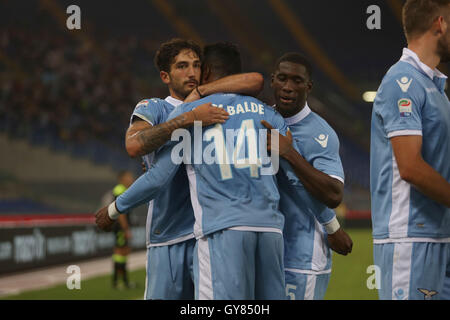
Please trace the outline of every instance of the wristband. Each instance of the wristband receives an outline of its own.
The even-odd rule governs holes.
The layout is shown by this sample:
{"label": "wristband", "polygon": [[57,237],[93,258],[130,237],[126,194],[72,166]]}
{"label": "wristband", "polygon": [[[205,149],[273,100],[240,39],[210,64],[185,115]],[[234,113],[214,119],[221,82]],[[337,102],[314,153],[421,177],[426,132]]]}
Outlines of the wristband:
{"label": "wristband", "polygon": [[196,90],[197,92],[200,97],[200,98],[204,98],[205,96],[201,94],[198,88],[198,87],[197,85]]}
{"label": "wristband", "polygon": [[335,233],[335,232],[339,230],[340,226],[340,225],[336,217],[335,216],[332,220],[325,225],[324,226],[327,233],[328,234],[330,235]]}
{"label": "wristband", "polygon": [[115,201],[108,206],[108,214],[111,220],[117,220],[120,214],[120,213],[117,209],[115,205]]}

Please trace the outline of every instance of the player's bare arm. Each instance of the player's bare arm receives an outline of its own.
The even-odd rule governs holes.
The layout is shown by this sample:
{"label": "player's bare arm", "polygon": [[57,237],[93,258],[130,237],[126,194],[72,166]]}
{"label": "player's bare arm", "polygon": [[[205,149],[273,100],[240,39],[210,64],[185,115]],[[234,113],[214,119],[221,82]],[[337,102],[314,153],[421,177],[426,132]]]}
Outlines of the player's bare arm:
{"label": "player's bare arm", "polygon": [[106,231],[111,231],[112,227],[115,222],[115,220],[111,219],[108,213],[108,206],[105,206],[97,211],[95,215],[96,220],[96,224],[101,230]]}
{"label": "player's bare arm", "polygon": [[187,128],[193,125],[195,121],[201,121],[203,126],[206,126],[217,123],[223,123],[228,119],[229,115],[225,110],[221,108],[213,107],[209,102],[198,107],[191,111],[184,113],[173,119],[161,124],[153,126],[147,122],[140,120],[134,121],[127,131],[125,144],[128,154],[132,157],[141,156],[155,151],[169,140],[173,131],[180,128]]}
{"label": "player's bare arm", "polygon": [[238,93],[246,95],[256,96],[262,91],[264,84],[264,77],[259,73],[253,72],[251,73],[247,73],[231,75],[209,83],[198,86],[197,89],[193,90],[189,95],[184,101],[187,102],[191,102],[212,94],[221,92],[224,93]]}
{"label": "player's bare arm", "polygon": [[448,207],[450,207],[450,183],[446,180],[422,158],[421,152],[422,146],[422,136],[397,136],[390,139],[398,167],[401,178],[412,185],[422,193],[435,201]]}
{"label": "player's bare arm", "polygon": [[[279,139],[279,143],[278,150],[271,150],[271,131],[268,130],[267,147],[270,152],[274,151],[278,153],[280,157],[284,158],[289,162],[297,176],[300,180],[308,192],[309,192],[317,199],[326,205],[331,208],[336,208],[341,202],[343,198],[343,192],[344,186],[342,182],[318,170],[308,163],[294,148],[292,144],[292,136],[289,130],[286,137],[278,133]],[[274,129],[271,125],[265,121],[261,123],[268,129]]]}

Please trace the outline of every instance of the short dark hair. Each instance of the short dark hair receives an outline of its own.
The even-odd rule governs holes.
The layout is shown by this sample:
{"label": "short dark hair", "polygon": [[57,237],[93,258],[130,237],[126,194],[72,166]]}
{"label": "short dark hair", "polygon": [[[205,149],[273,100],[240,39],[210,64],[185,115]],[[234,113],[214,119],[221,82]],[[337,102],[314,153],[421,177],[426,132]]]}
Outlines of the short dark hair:
{"label": "short dark hair", "polygon": [[308,59],[299,53],[295,52],[288,52],[280,57],[276,62],[275,66],[275,70],[278,70],[280,63],[285,62],[289,62],[297,64],[302,65],[304,66],[311,81],[312,75],[312,67],[311,63],[307,60]]}
{"label": "short dark hair", "polygon": [[434,20],[440,15],[440,11],[444,6],[448,6],[450,4],[450,0],[407,0],[403,7],[402,12],[402,19],[404,32],[407,40],[413,37],[422,35],[430,28]]}
{"label": "short dark hair", "polygon": [[202,60],[202,51],[199,45],[194,42],[195,41],[176,38],[175,38],[163,43],[160,47],[156,53],[154,60],[155,65],[158,69],[160,71],[170,72],[170,68],[173,63],[175,58],[181,51],[186,49],[191,50],[196,53],[200,60]]}
{"label": "short dark hair", "polygon": [[241,73],[242,68],[241,57],[238,47],[236,45],[229,42],[218,42],[213,44],[207,45],[204,47],[203,54],[204,59],[203,62],[203,66],[207,65],[210,69],[212,73],[219,77],[222,77],[234,74]]}

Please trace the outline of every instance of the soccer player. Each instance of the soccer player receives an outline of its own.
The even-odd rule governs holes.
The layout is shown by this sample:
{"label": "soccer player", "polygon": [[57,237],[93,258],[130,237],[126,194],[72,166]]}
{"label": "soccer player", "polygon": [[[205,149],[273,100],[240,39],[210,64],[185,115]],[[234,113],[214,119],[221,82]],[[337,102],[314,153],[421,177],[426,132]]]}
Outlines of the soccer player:
{"label": "soccer player", "polygon": [[[112,284],[113,288],[118,288],[118,283],[119,277],[121,275],[124,286],[127,288],[133,287],[133,284],[128,281],[127,262],[129,254],[131,250],[128,243],[131,238],[131,233],[129,220],[130,214],[119,216],[118,223],[114,224],[113,229],[115,241],[113,257],[113,275]],[[125,170],[118,173],[118,184],[110,191],[103,196],[102,201],[102,206],[109,204],[127,189],[133,182],[134,178],[131,172]]]}
{"label": "soccer player", "polygon": [[[200,47],[193,42],[181,39],[173,39],[161,45],[155,57],[155,64],[160,72],[161,79],[168,87],[170,94],[165,100],[154,98],[144,100],[138,103],[131,117],[131,123],[126,135],[126,148],[131,157],[142,155],[148,169],[158,154],[157,149],[170,139],[172,132],[178,128],[191,126],[194,120],[202,121],[203,126],[227,120],[227,112],[208,105],[198,107],[194,116],[178,118],[166,121],[169,114],[195,89],[195,94],[190,95],[191,99],[199,95],[220,91],[225,92],[229,90],[257,94],[262,86],[262,76],[254,73],[231,76],[209,84],[198,87],[200,79],[202,53]],[[192,275],[192,255],[195,242],[193,234],[194,215],[190,201],[187,176],[184,167],[178,170],[173,181],[162,189],[155,199],[149,203],[147,222],[147,273],[145,299],[194,299]]]}
{"label": "soccer player", "polygon": [[[305,57],[297,53],[287,53],[277,60],[271,82],[276,103],[275,108],[284,118],[291,134],[286,137],[279,136],[279,155],[288,161],[292,168],[287,175],[277,174],[280,193],[280,211],[285,215],[284,238],[285,258],[286,294],[291,300],[316,299],[323,299],[330,279],[332,259],[330,247],[340,254],[347,255],[352,250],[352,240],[339,225],[333,210],[343,200],[344,174],[339,154],[339,141],[336,134],[326,121],[310,109],[306,101],[313,84],[311,78],[312,67]],[[299,180],[289,178],[295,174]],[[270,124],[265,123],[266,128],[271,128]]]}
{"label": "soccer player", "polygon": [[410,299],[450,299],[450,103],[444,91],[447,77],[436,69],[438,63],[450,61],[450,0],[408,0],[404,5],[402,14],[404,30],[409,47],[404,49],[400,60],[389,69],[382,81],[375,99],[372,113],[371,136],[371,159],[370,164],[373,236],[374,240],[374,262],[381,270],[381,285],[378,298],[399,300]]}
{"label": "soccer player", "polygon": [[[170,115],[169,119],[191,112],[196,113],[196,107],[206,102],[214,103],[219,108],[226,108],[231,117],[224,123],[208,127],[201,137],[191,127],[188,136],[194,131],[194,137],[187,144],[193,151],[187,159],[187,168],[195,217],[194,233],[197,239],[194,261],[194,271],[196,294],[197,299],[285,299],[282,231],[284,218],[278,209],[279,195],[274,174],[264,175],[260,157],[260,137],[256,130],[264,128],[259,121],[266,120],[283,133],[286,129],[283,118],[274,110],[253,97],[234,94],[215,94],[191,103],[181,105]],[[154,197],[160,188],[170,182],[179,165],[171,159],[175,144],[171,142],[163,147],[153,167],[142,176],[123,194],[115,202],[97,212],[97,223],[102,228],[108,227],[111,218],[115,219],[119,214]],[[202,77],[205,83],[232,74],[239,73],[241,68],[240,55],[235,46],[228,44],[220,43],[205,47]],[[215,154],[216,160],[209,163],[195,159],[198,155]],[[231,131],[231,140],[228,139]],[[230,145],[235,148],[230,150]]]}

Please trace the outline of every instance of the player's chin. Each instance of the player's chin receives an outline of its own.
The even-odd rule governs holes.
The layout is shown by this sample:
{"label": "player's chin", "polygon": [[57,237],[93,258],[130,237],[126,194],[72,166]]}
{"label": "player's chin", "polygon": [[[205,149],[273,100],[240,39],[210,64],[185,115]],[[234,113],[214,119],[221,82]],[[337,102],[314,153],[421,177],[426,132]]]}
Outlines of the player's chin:
{"label": "player's chin", "polygon": [[184,87],[185,92],[186,92],[190,93],[192,90],[196,88],[198,84],[197,83],[189,82],[190,83],[186,83]]}
{"label": "player's chin", "polygon": [[277,106],[277,111],[278,111],[282,114],[290,114],[296,107],[295,102],[289,102],[289,103],[279,100],[277,103],[276,108]]}

